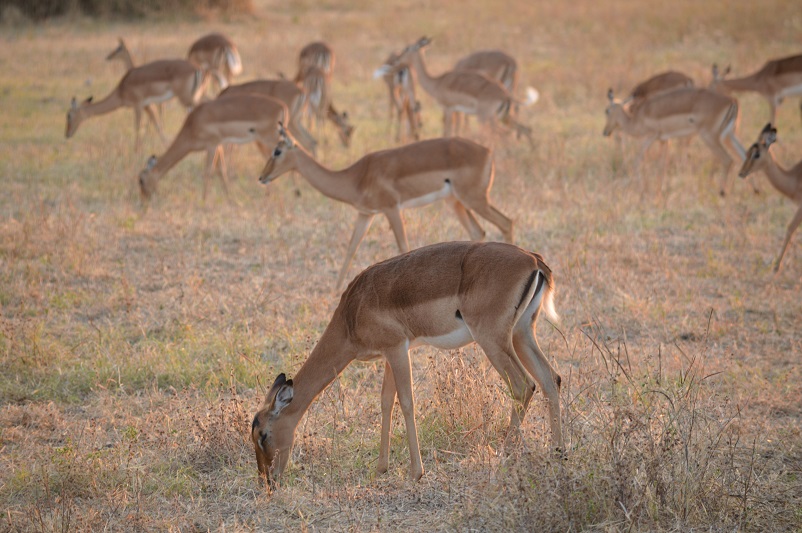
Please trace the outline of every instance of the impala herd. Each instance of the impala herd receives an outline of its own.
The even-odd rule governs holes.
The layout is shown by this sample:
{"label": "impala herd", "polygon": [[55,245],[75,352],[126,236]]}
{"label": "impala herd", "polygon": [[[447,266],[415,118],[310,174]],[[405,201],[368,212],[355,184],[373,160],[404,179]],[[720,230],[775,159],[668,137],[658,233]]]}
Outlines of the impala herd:
{"label": "impala herd", "polygon": [[[177,135],[162,156],[151,156],[137,178],[144,201],[151,197],[164,174],[191,152],[206,151],[202,197],[217,166],[227,194],[226,145],[255,142],[267,160],[258,180],[266,184],[294,170],[325,196],[352,205],[357,211],[355,226],[335,286],[340,291],[357,248],[377,213],[388,219],[401,255],[374,265],[357,275],[347,286],[322,337],[293,380],[280,373],[252,422],[251,435],[259,471],[271,484],[279,479],[289,461],[297,425],[312,402],[352,361],[384,358],[385,370],[381,393],[381,439],[377,472],[388,470],[391,417],[397,396],[404,417],[410,454],[410,477],[417,481],[424,473],[418,442],[409,349],[423,344],[451,350],[476,341],[508,386],[514,401],[507,438],[514,441],[537,384],[546,396],[554,448],[564,452],[559,401],[560,378],[538,346],[534,326],[541,311],[554,321],[554,278],[542,256],[513,247],[513,222],[493,205],[489,198],[494,176],[493,150],[459,135],[471,114],[491,132],[512,131],[533,143],[531,128],[518,121],[518,110],[537,101],[538,91],[528,86],[524,100],[516,98],[518,75],[516,59],[499,50],[476,51],[457,62],[453,69],[438,75],[430,74],[422,52],[432,42],[425,36],[393,54],[374,73],[388,85],[390,122],[397,121],[395,137],[415,140],[400,147],[369,153],[342,170],[332,170],[315,160],[317,142],[310,129],[319,133],[324,121],[332,122],[343,145],[348,146],[354,130],[346,113],[335,110],[330,93],[336,55],[325,42],[312,42],[299,52],[297,74],[291,79],[263,79],[232,85],[244,68],[236,45],[224,35],[214,32],[195,41],[184,59],[159,60],[137,66],[123,39],[106,59],[121,61],[127,71],[110,95],[97,102],[72,100],[66,123],[66,137],[72,137],[84,120],[128,106],[134,110],[135,146],[138,152],[143,111],[165,143],[158,105],[176,97],[189,112]],[[777,141],[776,108],[786,96],[802,95],[802,55],[770,61],[752,75],[730,80],[714,65],[710,86],[701,89],[685,74],[669,70],[638,84],[624,100],[617,100],[609,89],[604,136],[617,131],[643,140],[634,168],[639,171],[644,154],[654,141],[698,135],[723,165],[720,193],[725,194],[729,169],[737,161],[741,178],[761,169],[774,187],[798,205],[773,268],[777,271],[795,230],[802,222],[802,161],[788,170],[777,163],[770,146]],[[506,243],[455,242],[430,245],[410,252],[401,210],[446,200],[474,242],[486,236],[475,215],[498,227]],[[736,138],[740,106],[730,92],[755,91],[768,99],[772,119],[747,151]],[[421,141],[421,106],[416,93],[417,83],[443,110],[443,137]],[[210,79],[216,81],[218,96],[207,96]]]}

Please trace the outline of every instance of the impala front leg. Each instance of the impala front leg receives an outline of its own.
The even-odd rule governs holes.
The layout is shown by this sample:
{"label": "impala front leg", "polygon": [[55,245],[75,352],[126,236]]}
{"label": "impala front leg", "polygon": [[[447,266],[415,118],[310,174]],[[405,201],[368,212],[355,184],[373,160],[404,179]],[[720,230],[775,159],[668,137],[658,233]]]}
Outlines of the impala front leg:
{"label": "impala front leg", "polygon": [[424,472],[420,451],[415,418],[414,396],[412,382],[411,366],[407,346],[405,344],[398,347],[391,352],[386,354],[388,364],[392,367],[398,399],[405,420],[410,456],[410,470],[409,475],[411,480],[416,481],[420,479]]}
{"label": "impala front leg", "polygon": [[381,474],[387,472],[389,464],[390,435],[392,420],[392,414],[394,409],[396,394],[396,388],[395,379],[389,362],[385,360],[385,369],[382,386],[381,397],[382,422],[381,439],[377,469],[377,473]]}
{"label": "impala front leg", "polygon": [[792,237],[795,231],[802,222],[802,207],[801,205],[788,227],[781,251],[777,259],[773,269],[776,274],[779,271],[781,262]]}

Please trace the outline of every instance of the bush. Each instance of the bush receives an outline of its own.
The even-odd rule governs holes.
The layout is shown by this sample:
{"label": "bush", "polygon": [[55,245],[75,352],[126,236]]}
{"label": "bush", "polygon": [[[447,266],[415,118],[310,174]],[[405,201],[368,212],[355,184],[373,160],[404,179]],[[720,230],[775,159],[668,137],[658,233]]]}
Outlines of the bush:
{"label": "bush", "polygon": [[87,16],[101,18],[144,18],[150,16],[163,14],[194,15],[202,13],[217,12],[228,14],[249,13],[253,11],[253,0],[205,0],[201,1],[189,0],[8,0],[4,12],[8,9],[17,10],[30,19],[38,21],[74,13],[79,13]]}

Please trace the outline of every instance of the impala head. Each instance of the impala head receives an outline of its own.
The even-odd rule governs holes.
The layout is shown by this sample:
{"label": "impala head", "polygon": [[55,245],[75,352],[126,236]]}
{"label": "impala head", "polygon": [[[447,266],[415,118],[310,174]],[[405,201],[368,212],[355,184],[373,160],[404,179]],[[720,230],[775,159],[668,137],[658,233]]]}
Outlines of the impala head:
{"label": "impala head", "polygon": [[120,37],[118,37],[118,46],[111,52],[107,55],[106,60],[110,61],[115,59],[122,58],[124,53],[127,48],[124,40]]}
{"label": "impala head", "polygon": [[146,164],[146,166],[139,174],[138,178],[142,200],[148,200],[152,195],[155,192],[157,183],[160,174],[154,170],[157,162],[157,158],[155,155],[151,155]]}
{"label": "impala head", "polygon": [[283,427],[280,416],[282,410],[290,404],[293,398],[293,385],[292,380],[287,380],[283,373],[276,378],[267,395],[264,404],[254,417],[252,424],[251,437],[254,447],[259,473],[265,475],[272,485],[279,478],[288,463],[294,439],[294,427]]}
{"label": "impala head", "polygon": [[619,120],[621,114],[624,113],[623,105],[620,101],[616,101],[614,97],[613,89],[609,88],[607,95],[608,101],[608,106],[605,111],[606,115],[606,123],[602,134],[606,137],[611,135],[618,127],[620,123]]}
{"label": "impala head", "polygon": [[770,145],[777,141],[777,130],[769,122],[761,132],[757,140],[747,151],[744,162],[738,174],[741,178],[745,178],[751,173],[762,168],[768,157],[768,152]]}
{"label": "impala head", "polygon": [[66,138],[70,138],[74,135],[83,119],[84,118],[82,110],[84,107],[92,102],[92,97],[90,96],[79,106],[74,96],[72,99],[70,108],[67,113],[65,136]]}
{"label": "impala head", "polygon": [[431,43],[431,39],[424,36],[414,43],[411,44],[404,48],[400,54],[390,57],[387,63],[381,67],[374,73],[374,77],[382,76],[394,70],[394,69],[402,64],[409,64],[415,54],[419,52]]}
{"label": "impala head", "polygon": [[303,150],[286,130],[281,122],[278,123],[279,140],[276,146],[261,173],[259,177],[260,183],[267,184],[273,181],[285,173],[294,169],[294,159],[291,153],[296,150]]}
{"label": "impala head", "polygon": [[714,88],[718,82],[724,79],[731,71],[731,66],[728,65],[721,73],[717,64],[713,64],[711,69],[712,77],[710,85],[710,88]]}

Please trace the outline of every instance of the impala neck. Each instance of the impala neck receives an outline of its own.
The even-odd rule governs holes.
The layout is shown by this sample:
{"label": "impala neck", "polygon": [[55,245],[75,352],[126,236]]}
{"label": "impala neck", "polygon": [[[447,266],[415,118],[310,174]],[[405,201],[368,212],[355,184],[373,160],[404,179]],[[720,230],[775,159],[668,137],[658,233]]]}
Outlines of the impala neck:
{"label": "impala neck", "polygon": [[717,84],[726,90],[731,91],[751,91],[758,90],[760,85],[759,80],[756,74],[740,78],[718,80]]}
{"label": "impala neck", "polygon": [[337,321],[337,310],[335,315],[308,358],[293,378],[293,398],[291,403],[282,411],[281,416],[294,429],[312,403],[318,396],[355,358],[355,350],[351,349],[344,321]]}
{"label": "impala neck", "polygon": [[183,129],[163,155],[158,158],[153,170],[156,175],[160,176],[168,171],[192,151],[190,143],[183,141]]}
{"label": "impala neck", "polygon": [[795,199],[798,190],[802,184],[802,176],[798,176],[781,167],[777,162],[770,148],[767,152],[769,157],[765,161],[763,168],[764,172],[773,186],[781,193],[790,198]]}
{"label": "impala neck", "polygon": [[434,96],[437,91],[436,83],[436,79],[430,76],[426,68],[421,51],[419,50],[413,54],[411,63],[413,67],[418,75],[418,80],[422,88],[428,93]]}
{"label": "impala neck", "polygon": [[117,90],[115,90],[103,99],[97,102],[93,102],[83,105],[79,108],[81,117],[81,121],[91,117],[108,113],[120,108],[123,104],[118,94]]}
{"label": "impala neck", "polygon": [[355,181],[349,175],[350,168],[340,171],[333,171],[324,167],[303,149],[296,147],[294,153],[296,170],[315,188],[327,197],[354,205],[356,188]]}

